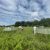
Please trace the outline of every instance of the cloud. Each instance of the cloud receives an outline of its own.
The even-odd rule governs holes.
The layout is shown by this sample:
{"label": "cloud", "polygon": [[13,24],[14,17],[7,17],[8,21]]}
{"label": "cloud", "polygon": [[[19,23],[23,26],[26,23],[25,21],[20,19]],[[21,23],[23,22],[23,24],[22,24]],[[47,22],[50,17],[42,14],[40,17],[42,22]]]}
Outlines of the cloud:
{"label": "cloud", "polygon": [[8,14],[14,14],[14,13],[16,10],[17,9],[15,0],[0,0],[1,4],[0,5],[0,12],[2,12]]}
{"label": "cloud", "polygon": [[7,25],[5,26],[9,25],[9,23],[0,21],[0,25],[3,25],[1,26],[5,25]]}
{"label": "cloud", "polygon": [[[16,6],[16,1],[14,0],[0,0],[2,6],[6,8],[10,10],[15,10]],[[4,5],[5,6],[3,6],[3,5]]]}
{"label": "cloud", "polygon": [[[50,17],[50,1],[48,0],[29,0],[31,1],[25,0],[0,0],[0,21],[2,21],[2,24],[6,23],[5,26],[8,22],[8,24],[12,24],[16,22],[17,21],[32,21],[36,19],[38,19],[38,20],[44,17]],[[4,22],[3,23],[3,21],[4,21]]]}

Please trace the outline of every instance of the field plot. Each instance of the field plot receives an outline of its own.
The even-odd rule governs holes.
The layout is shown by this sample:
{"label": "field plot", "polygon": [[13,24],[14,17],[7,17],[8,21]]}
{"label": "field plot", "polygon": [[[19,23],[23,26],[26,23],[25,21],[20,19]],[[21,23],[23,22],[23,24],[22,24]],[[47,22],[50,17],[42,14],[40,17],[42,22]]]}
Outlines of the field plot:
{"label": "field plot", "polygon": [[50,50],[50,35],[45,35],[47,34],[43,35],[45,34],[36,34],[34,35],[32,28],[33,27],[25,27],[23,28],[25,29],[21,30],[16,27],[16,30],[12,31],[3,31],[2,32],[3,28],[0,28],[0,50]]}

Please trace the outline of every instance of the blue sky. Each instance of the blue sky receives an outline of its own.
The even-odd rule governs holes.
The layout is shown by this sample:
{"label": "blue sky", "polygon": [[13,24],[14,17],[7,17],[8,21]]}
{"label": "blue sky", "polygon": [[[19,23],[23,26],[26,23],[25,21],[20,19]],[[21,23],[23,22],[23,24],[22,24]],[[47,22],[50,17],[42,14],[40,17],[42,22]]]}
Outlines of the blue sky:
{"label": "blue sky", "polygon": [[13,24],[17,21],[32,21],[36,19],[38,20],[42,18],[50,18],[50,0],[0,0],[0,25],[8,25]]}

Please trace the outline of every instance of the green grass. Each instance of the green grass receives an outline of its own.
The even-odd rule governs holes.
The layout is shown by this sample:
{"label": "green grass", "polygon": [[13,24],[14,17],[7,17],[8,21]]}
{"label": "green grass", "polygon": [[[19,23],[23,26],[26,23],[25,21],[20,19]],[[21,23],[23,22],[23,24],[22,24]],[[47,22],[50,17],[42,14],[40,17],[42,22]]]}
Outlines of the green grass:
{"label": "green grass", "polygon": [[23,29],[22,31],[17,28],[15,31],[13,31],[7,32],[3,31],[2,32],[3,28],[0,28],[0,50],[50,50],[50,35],[39,34],[35,34],[35,36],[32,29],[32,27],[24,27],[24,31]]}

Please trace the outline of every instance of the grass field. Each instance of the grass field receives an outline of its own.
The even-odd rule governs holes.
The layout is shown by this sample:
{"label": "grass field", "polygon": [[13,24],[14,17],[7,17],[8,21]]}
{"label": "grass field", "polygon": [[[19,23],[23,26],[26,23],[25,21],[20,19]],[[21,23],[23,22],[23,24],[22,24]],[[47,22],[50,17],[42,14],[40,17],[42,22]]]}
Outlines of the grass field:
{"label": "grass field", "polygon": [[0,50],[50,50],[50,35],[39,34],[35,34],[35,36],[32,29],[32,27],[24,27],[24,30],[21,31],[21,30],[17,28],[15,29],[17,30],[8,32],[3,31],[2,32],[3,28],[0,28]]}

